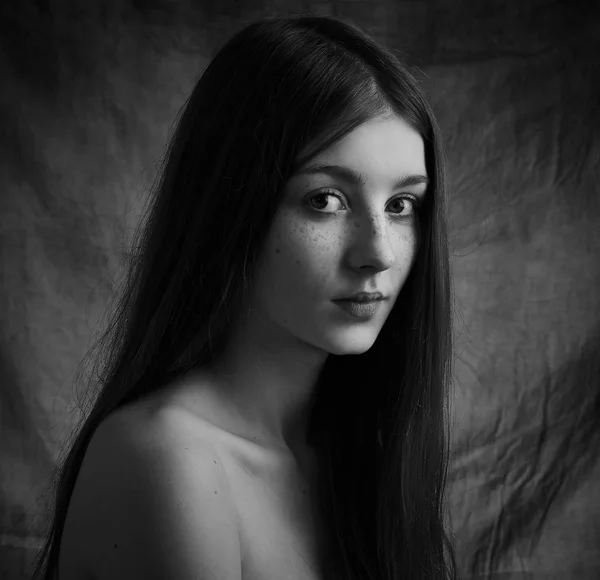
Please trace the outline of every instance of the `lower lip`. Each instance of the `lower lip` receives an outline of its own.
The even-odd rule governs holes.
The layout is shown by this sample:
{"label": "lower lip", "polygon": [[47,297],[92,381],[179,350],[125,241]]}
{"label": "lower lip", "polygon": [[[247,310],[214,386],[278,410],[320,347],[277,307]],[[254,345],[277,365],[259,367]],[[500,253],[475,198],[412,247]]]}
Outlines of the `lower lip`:
{"label": "lower lip", "polygon": [[364,319],[374,317],[380,306],[381,300],[379,300],[368,302],[359,302],[348,300],[336,300],[335,303],[347,313],[352,316],[359,319]]}

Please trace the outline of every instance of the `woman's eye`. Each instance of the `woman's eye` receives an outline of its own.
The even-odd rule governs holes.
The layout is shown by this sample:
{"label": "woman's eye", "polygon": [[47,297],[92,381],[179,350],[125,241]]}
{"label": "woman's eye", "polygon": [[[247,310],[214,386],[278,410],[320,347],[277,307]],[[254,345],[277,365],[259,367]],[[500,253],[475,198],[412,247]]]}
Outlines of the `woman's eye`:
{"label": "woman's eye", "polygon": [[[341,208],[346,208],[342,202],[340,197],[336,194],[328,192],[320,192],[315,195],[310,197],[308,201],[313,209],[324,212],[327,211],[336,211],[340,209],[340,207],[335,208],[335,203],[332,203],[331,200],[337,201]],[[317,203],[313,203],[315,199]]]}
{"label": "woman's eye", "polygon": [[[396,207],[398,207],[400,214],[406,208],[407,202],[410,202],[411,209],[410,213],[404,215],[412,215],[416,213],[419,208],[419,205],[416,199],[412,196],[403,196],[393,200],[390,205],[397,204]],[[397,202],[402,202],[398,205]]]}

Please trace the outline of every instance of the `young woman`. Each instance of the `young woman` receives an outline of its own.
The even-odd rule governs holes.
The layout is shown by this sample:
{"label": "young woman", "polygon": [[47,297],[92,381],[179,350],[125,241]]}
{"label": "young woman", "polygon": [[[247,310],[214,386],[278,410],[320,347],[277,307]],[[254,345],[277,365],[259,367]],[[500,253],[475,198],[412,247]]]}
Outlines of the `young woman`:
{"label": "young woman", "polygon": [[451,370],[451,294],[445,211],[443,150],[436,121],[416,81],[396,58],[357,27],[333,18],[298,15],[256,20],[231,38],[201,75],[179,119],[150,209],[134,243],[136,250],[118,308],[100,344],[107,349],[99,379],[101,389],[61,465],[50,532],[32,578],[79,579],[266,580],[441,579],[458,577],[453,551],[444,528],[444,497],[448,456],[447,407]]}

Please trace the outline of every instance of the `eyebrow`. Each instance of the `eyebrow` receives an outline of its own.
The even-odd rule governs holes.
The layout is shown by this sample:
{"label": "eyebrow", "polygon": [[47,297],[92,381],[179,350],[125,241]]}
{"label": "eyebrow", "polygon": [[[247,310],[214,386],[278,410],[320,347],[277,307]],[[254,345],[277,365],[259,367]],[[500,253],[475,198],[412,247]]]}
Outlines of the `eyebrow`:
{"label": "eyebrow", "polygon": [[[323,164],[316,164],[305,168],[297,172],[296,175],[308,174],[325,173],[332,175],[355,185],[364,186],[367,180],[363,175],[350,168],[344,166]],[[393,188],[395,189],[422,184],[423,183],[427,185],[430,183],[427,176],[420,174],[404,175],[393,183]]]}

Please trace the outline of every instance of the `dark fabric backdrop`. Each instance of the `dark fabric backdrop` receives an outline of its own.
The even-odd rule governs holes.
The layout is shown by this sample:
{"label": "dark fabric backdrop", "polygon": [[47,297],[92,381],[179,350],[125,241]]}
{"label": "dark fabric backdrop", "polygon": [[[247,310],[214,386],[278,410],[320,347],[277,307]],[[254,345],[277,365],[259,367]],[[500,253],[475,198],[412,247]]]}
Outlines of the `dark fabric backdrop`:
{"label": "dark fabric backdrop", "polygon": [[283,2],[245,1],[211,2],[84,2],[11,0],[0,3],[0,513],[0,579],[18,579],[40,543],[39,499],[77,412],[72,376],[99,325],[148,184],[166,141],[170,124],[200,71],[240,21],[272,12],[304,11],[351,18],[378,39],[406,54],[408,63],[417,67],[445,134],[449,162],[452,264],[456,298],[456,349],[453,452],[451,468],[450,523],[464,579],[600,579],[600,400],[600,198],[599,194],[600,50],[600,12],[593,2],[444,0]]}

